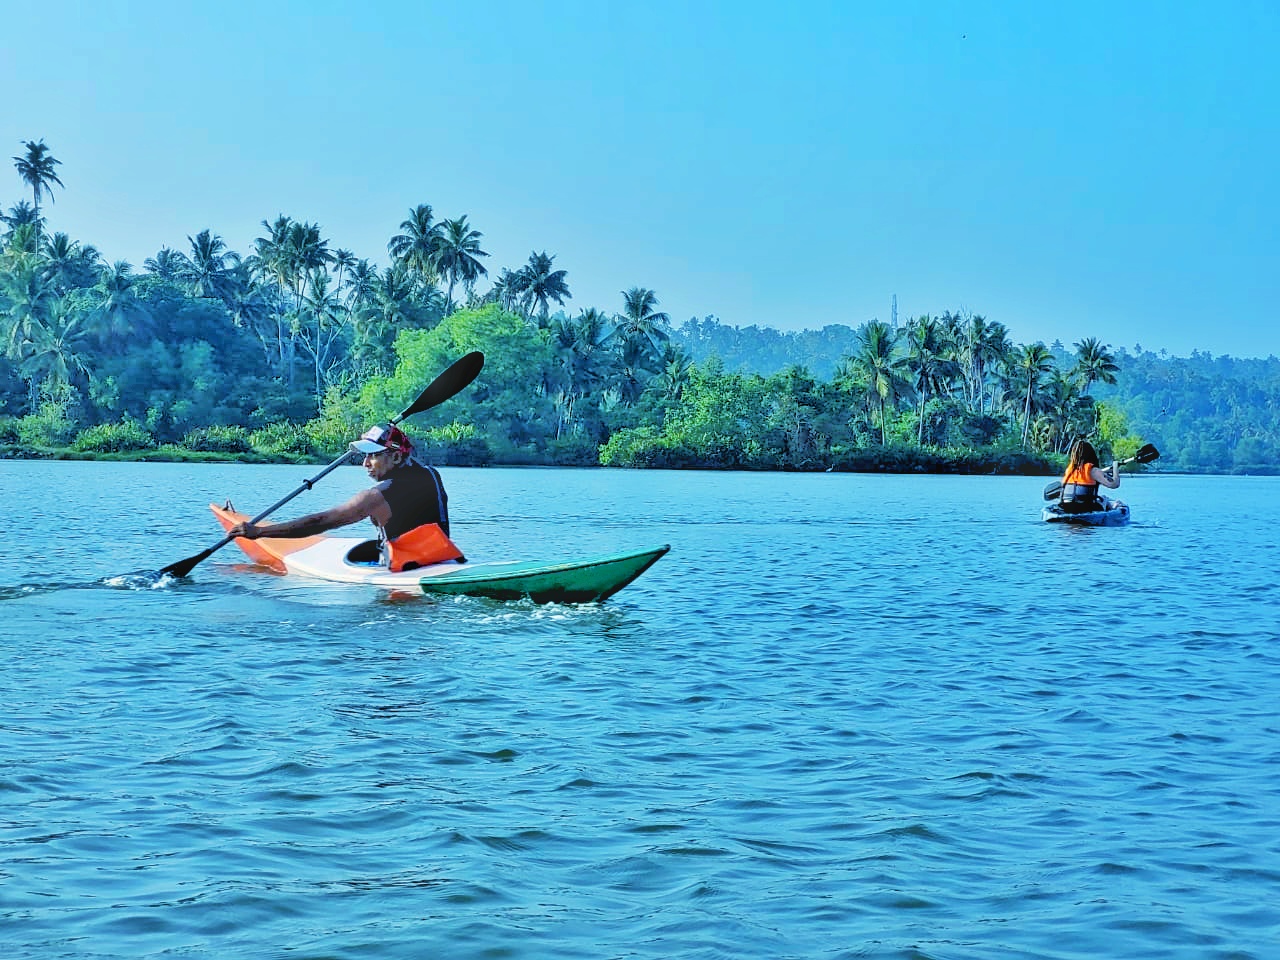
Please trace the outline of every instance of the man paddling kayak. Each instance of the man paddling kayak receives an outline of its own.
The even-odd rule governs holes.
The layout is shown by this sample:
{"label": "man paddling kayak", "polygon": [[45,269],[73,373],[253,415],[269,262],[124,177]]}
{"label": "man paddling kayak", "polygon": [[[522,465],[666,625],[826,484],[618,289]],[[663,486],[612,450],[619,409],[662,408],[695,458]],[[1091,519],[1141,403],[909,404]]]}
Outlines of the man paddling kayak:
{"label": "man paddling kayak", "polygon": [[462,562],[466,559],[449,538],[448,498],[437,469],[419,463],[413,456],[412,443],[404,432],[394,425],[378,425],[350,444],[351,452],[363,454],[363,466],[376,484],[336,507],[280,523],[256,524],[249,522],[238,523],[227,531],[232,536],[254,540],[262,537],[288,539],[310,537],[369,518],[378,530],[382,562],[394,572],[451,560]]}
{"label": "man paddling kayak", "polygon": [[1070,452],[1066,471],[1063,477],[1059,505],[1063,513],[1074,514],[1109,510],[1123,505],[1118,501],[1114,501],[1099,495],[1099,486],[1115,489],[1119,487],[1118,461],[1114,461],[1106,471],[1098,467],[1098,453],[1087,440],[1079,439],[1073,445]]}

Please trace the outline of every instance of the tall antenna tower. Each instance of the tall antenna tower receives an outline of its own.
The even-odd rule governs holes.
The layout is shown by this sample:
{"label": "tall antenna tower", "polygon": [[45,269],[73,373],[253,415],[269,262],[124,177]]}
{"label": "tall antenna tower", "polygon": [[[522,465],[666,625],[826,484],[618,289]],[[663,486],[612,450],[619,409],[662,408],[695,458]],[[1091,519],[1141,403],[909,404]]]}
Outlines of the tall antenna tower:
{"label": "tall antenna tower", "polygon": [[896,330],[898,326],[898,318],[897,299],[896,294],[892,295],[891,312],[891,320],[893,329]]}

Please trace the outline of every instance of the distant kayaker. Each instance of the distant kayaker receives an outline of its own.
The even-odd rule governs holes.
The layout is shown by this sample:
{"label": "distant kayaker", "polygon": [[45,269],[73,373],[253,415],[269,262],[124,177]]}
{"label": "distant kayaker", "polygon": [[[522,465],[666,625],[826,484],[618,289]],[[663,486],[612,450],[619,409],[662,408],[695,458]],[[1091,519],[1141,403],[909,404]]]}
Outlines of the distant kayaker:
{"label": "distant kayaker", "polygon": [[233,536],[252,540],[262,537],[292,539],[313,536],[369,518],[378,530],[382,561],[394,572],[449,560],[464,561],[462,554],[449,538],[448,499],[439,471],[414,459],[412,443],[402,430],[392,424],[375,426],[349,445],[353,453],[363,454],[363,465],[376,485],[329,509],[280,523],[255,524],[248,522],[235,525],[228,532]]}
{"label": "distant kayaker", "polygon": [[1084,513],[1111,509],[1119,503],[1099,495],[1099,486],[1115,489],[1119,487],[1118,461],[1114,461],[1108,469],[1104,470],[1098,467],[1098,453],[1087,440],[1081,439],[1075,442],[1071,449],[1066,470],[1062,480],[1062,490],[1059,503],[1065,513]]}

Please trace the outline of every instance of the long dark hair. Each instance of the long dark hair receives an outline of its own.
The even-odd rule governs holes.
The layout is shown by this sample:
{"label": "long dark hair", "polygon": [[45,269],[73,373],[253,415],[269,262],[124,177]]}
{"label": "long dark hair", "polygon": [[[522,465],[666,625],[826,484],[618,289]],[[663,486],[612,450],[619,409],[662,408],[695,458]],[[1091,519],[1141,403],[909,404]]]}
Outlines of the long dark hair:
{"label": "long dark hair", "polygon": [[1070,452],[1067,467],[1067,474],[1087,463],[1098,466],[1098,454],[1089,441],[1082,438],[1075,441]]}

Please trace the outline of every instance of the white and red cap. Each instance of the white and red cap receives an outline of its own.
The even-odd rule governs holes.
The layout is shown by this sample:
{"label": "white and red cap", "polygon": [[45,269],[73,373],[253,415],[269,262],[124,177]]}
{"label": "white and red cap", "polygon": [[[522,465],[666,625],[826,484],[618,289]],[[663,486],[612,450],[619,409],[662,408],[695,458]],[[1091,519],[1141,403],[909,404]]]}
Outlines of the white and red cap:
{"label": "white and red cap", "polygon": [[412,445],[407,435],[393,425],[379,425],[370,429],[358,440],[351,442],[350,447],[353,451],[365,454],[375,454],[390,450],[401,452],[407,456],[411,453]]}

